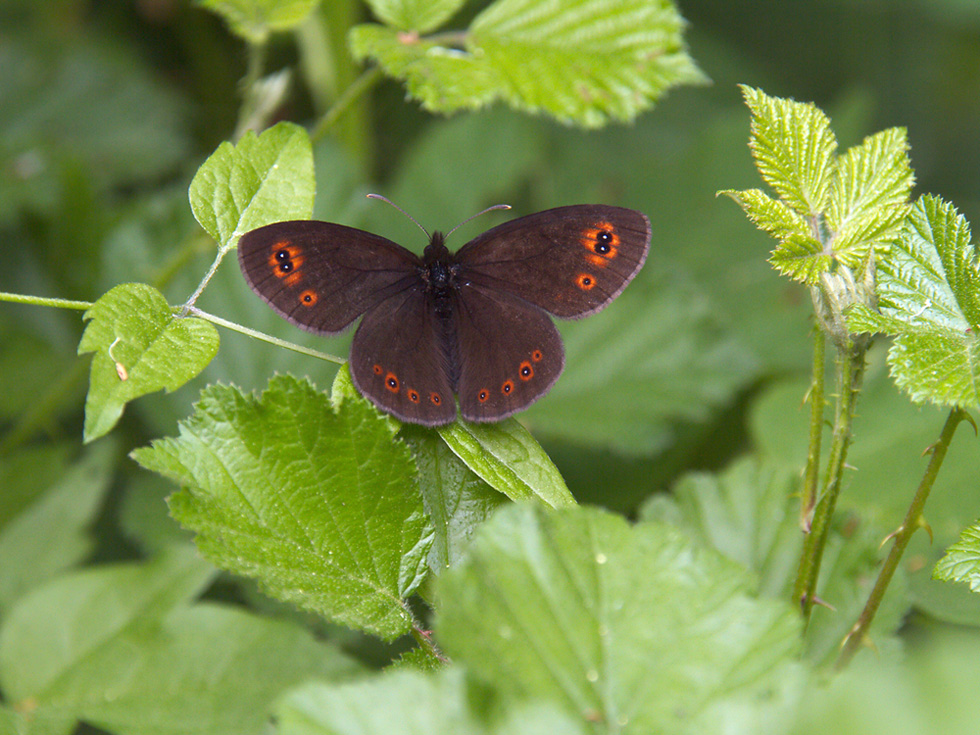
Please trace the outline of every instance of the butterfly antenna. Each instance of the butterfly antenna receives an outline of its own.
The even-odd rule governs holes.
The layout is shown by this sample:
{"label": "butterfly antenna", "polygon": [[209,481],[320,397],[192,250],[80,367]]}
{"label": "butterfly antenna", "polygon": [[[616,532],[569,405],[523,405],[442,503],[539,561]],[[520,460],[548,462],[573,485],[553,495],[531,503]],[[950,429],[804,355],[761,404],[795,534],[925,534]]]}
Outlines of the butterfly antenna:
{"label": "butterfly antenna", "polygon": [[511,209],[511,205],[505,204],[498,204],[489,207],[469,217],[450,230],[446,235],[447,239],[455,231],[470,221],[482,215],[495,210],[507,210]]}
{"label": "butterfly antenna", "polygon": [[369,198],[380,200],[387,203],[403,214],[407,218],[419,227],[428,239],[430,236],[428,231],[413,217],[400,207],[384,196],[379,194],[370,193],[366,195]]}

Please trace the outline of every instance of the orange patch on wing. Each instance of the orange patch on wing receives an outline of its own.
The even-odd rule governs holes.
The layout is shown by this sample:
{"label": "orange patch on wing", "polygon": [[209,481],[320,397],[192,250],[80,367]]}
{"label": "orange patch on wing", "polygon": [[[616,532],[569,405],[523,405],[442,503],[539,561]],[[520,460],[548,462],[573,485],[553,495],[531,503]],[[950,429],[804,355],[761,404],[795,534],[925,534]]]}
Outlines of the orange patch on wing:
{"label": "orange patch on wing", "polygon": [[596,286],[596,280],[591,274],[585,273],[580,273],[575,279],[575,283],[577,287],[584,291],[589,291]]}
{"label": "orange patch on wing", "polygon": [[585,257],[593,265],[597,267],[605,267],[609,262],[617,257],[621,241],[613,225],[608,222],[599,222],[584,232],[581,243],[590,253]]}
{"label": "orange patch on wing", "polygon": [[519,372],[520,379],[526,382],[530,380],[534,377],[534,371],[533,367],[529,361],[524,361],[520,365]]}
{"label": "orange patch on wing", "polygon": [[385,377],[385,386],[391,393],[398,393],[400,389],[400,383],[396,375],[392,372],[388,372]]}
{"label": "orange patch on wing", "polygon": [[318,294],[314,291],[308,289],[300,294],[299,300],[305,307],[312,307],[318,302]]}

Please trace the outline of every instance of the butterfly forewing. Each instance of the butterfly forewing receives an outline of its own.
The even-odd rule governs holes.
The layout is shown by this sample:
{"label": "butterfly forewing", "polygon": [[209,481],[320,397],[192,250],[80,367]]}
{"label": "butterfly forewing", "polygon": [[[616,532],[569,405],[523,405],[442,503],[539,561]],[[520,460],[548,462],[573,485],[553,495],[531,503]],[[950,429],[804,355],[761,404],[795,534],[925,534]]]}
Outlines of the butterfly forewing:
{"label": "butterfly forewing", "polygon": [[564,364],[564,351],[559,333],[546,313],[506,293],[488,290],[471,284],[461,288],[454,314],[455,327],[459,348],[459,369],[458,392],[461,414],[466,420],[481,422],[500,420],[525,408],[548,391],[560,375]]}
{"label": "butterfly forewing", "polygon": [[450,423],[456,418],[456,406],[447,370],[443,329],[419,284],[389,297],[366,312],[353,338],[349,363],[352,380],[359,391],[381,409],[404,421],[432,426]]}
{"label": "butterfly forewing", "polygon": [[262,227],[242,235],[238,245],[240,266],[250,286],[283,317],[309,331],[324,334],[334,334],[341,331],[360,315],[392,294],[404,289],[406,283],[419,282],[419,258],[406,249],[382,237],[350,227],[317,221],[288,221]]}
{"label": "butterfly forewing", "polygon": [[506,292],[564,318],[583,317],[604,308],[625,288],[642,266],[647,256],[651,234],[649,221],[645,215],[630,209],[600,205],[577,205],[557,208],[513,220],[490,230],[464,245],[457,254],[465,279],[493,291]]}

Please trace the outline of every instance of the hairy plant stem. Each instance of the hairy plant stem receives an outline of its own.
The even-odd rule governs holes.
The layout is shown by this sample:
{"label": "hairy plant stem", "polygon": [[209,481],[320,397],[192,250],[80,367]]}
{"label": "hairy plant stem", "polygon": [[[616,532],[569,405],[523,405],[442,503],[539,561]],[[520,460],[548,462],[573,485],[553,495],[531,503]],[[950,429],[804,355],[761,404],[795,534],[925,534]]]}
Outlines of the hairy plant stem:
{"label": "hairy plant stem", "polygon": [[847,635],[836,664],[837,669],[845,667],[867,638],[867,633],[899,562],[913,534],[920,528],[927,528],[922,511],[945,457],[952,438],[959,423],[970,416],[962,409],[954,408],[948,416],[937,442],[927,449],[931,457],[901,526],[891,535],[893,545],[879,573],[877,580],[857,621]]}
{"label": "hairy plant stem", "polygon": [[808,624],[815,600],[815,593],[821,562],[838,496],[841,488],[847,453],[852,437],[852,423],[865,365],[866,346],[851,345],[848,349],[839,349],[837,358],[838,372],[838,387],[837,410],[829,459],[821,495],[815,507],[810,532],[806,535],[793,593],[794,602],[800,604],[805,624]]}
{"label": "hairy plant stem", "polygon": [[430,633],[424,630],[417,624],[412,626],[411,633],[416,642],[419,646],[427,655],[435,661],[441,664],[446,664],[449,660],[440,650],[432,640]]}
{"label": "hairy plant stem", "polygon": [[814,509],[817,503],[819,466],[824,420],[825,398],[824,394],[826,350],[826,335],[819,326],[815,326],[812,382],[807,397],[811,408],[808,453],[800,509],[800,525],[805,534],[810,531]]}
{"label": "hairy plant stem", "polygon": [[92,302],[70,300],[58,298],[49,298],[5,292],[0,292],[0,301],[6,302],[15,303],[79,310],[85,310],[93,306]]}
{"label": "hairy plant stem", "polygon": [[350,85],[346,88],[333,105],[324,115],[317,124],[310,135],[311,140],[315,143],[325,136],[341,116],[364,94],[380,81],[383,75],[380,67],[372,67],[364,72]]}

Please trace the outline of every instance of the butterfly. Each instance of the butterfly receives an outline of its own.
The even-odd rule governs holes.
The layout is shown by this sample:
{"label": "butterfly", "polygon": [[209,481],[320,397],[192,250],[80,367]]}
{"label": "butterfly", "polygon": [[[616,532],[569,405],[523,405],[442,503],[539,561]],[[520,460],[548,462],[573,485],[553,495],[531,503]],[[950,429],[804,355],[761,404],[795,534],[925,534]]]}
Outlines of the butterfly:
{"label": "butterfly", "polygon": [[479,235],[451,253],[441,232],[433,233],[422,257],[381,236],[343,225],[318,221],[288,221],[268,225],[243,234],[237,247],[245,281],[281,316],[305,330],[324,335],[338,334],[363,315],[350,347],[349,370],[356,389],[378,407],[403,421],[430,426],[444,425],[457,419],[456,395],[461,417],[472,422],[496,422],[526,408],[552,387],[564,368],[564,344],[549,315],[577,319],[600,311],[619,295],[640,270],[648,254],[651,232],[648,217],[631,209],[601,205],[577,205],[551,209],[509,221]]}

